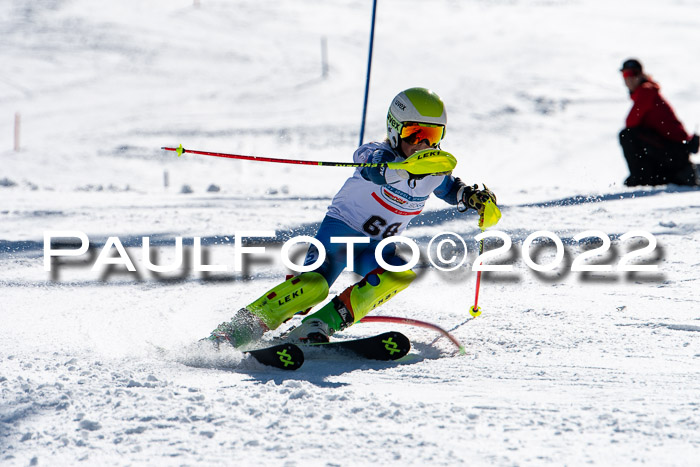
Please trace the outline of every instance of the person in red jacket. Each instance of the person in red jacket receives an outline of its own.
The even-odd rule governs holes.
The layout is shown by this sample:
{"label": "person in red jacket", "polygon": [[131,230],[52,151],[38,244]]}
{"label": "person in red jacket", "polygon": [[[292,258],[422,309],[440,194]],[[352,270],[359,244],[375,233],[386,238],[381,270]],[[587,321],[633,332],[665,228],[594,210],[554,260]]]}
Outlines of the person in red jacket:
{"label": "person in red jacket", "polygon": [[621,146],[631,174],[625,181],[625,186],[652,185],[660,185],[670,183],[695,186],[698,182],[695,165],[690,162],[690,153],[697,153],[700,140],[697,135],[689,135],[669,104],[660,94],[658,84],[652,80],[650,76],[644,73],[641,63],[635,59],[627,59],[621,69],[625,84],[629,90],[631,98],[634,103],[626,120],[626,128],[621,131],[619,135]]}

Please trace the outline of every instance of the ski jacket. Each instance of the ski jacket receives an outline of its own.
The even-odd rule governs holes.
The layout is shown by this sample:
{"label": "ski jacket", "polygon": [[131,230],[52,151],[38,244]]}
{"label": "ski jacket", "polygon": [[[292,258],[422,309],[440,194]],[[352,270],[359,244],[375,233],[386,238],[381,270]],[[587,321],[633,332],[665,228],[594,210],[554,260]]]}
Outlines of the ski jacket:
{"label": "ski jacket", "polygon": [[673,109],[664,98],[660,94],[660,86],[653,81],[647,80],[638,86],[630,95],[634,103],[626,120],[626,124],[627,128],[641,127],[653,130],[664,138],[676,142],[681,142],[689,140],[689,136],[682,124],[676,116]]}
{"label": "ski jacket", "polygon": [[[333,199],[328,209],[328,216],[341,220],[354,229],[365,234],[371,238],[380,239],[393,235],[401,234],[411,220],[422,211],[431,193],[453,205],[457,205],[457,191],[465,184],[450,175],[442,176],[429,176],[416,180],[415,188],[410,187],[408,181],[399,177],[396,170],[381,168],[365,168],[356,168],[352,177],[348,179]],[[355,151],[353,158],[355,163],[378,163],[400,161],[405,159],[385,141],[368,143],[361,146]]]}

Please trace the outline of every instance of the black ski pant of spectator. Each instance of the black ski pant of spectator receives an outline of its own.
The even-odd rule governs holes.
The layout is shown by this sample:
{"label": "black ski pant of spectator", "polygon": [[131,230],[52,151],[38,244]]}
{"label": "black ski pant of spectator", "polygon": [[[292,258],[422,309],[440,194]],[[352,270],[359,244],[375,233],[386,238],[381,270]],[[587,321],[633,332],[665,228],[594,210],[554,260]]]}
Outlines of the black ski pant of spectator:
{"label": "black ski pant of spectator", "polygon": [[646,185],[658,185],[672,183],[683,185],[697,185],[697,178],[694,165],[689,160],[690,151],[687,144],[675,142],[665,139],[655,132],[645,128],[636,127],[623,129],[619,135],[620,143],[631,174],[625,181],[625,185],[629,186]]}

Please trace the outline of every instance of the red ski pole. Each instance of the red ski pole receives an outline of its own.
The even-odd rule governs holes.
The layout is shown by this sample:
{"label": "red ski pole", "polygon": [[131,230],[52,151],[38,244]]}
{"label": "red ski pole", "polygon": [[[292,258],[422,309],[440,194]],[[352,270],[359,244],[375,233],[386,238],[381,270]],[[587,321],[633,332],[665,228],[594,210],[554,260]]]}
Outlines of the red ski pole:
{"label": "red ski pole", "polygon": [[360,165],[358,164],[350,164],[334,162],[309,161],[305,160],[286,159],[256,156],[232,154],[224,153],[193,150],[183,148],[181,144],[178,148],[166,147],[162,147],[161,149],[175,152],[180,156],[186,153],[210,156],[225,158],[256,161],[279,163],[324,166],[322,165],[341,166],[345,166]]}
{"label": "red ski pole", "polygon": [[[480,269],[477,273],[475,299],[474,305],[470,308],[469,312],[472,317],[476,317],[481,314],[481,310],[478,306],[478,302],[480,283],[482,271]],[[483,254],[483,239],[481,239],[479,243],[479,255]],[[484,219],[482,215],[479,224],[482,229],[482,233],[484,231],[483,224]]]}
{"label": "red ski pole", "polygon": [[289,159],[211,152],[186,149],[180,144],[177,148],[169,147],[164,147],[160,149],[176,152],[179,157],[187,153],[217,157],[243,160],[280,163],[321,166],[344,167],[386,167],[392,169],[403,169],[418,175],[442,175],[451,173],[457,163],[456,158],[450,153],[437,149],[430,149],[418,152],[404,161],[379,163],[351,163],[328,161],[316,161]]}
{"label": "red ski pole", "polygon": [[[501,217],[501,212],[497,205],[490,199],[489,199],[484,202],[484,207],[481,213],[479,221],[479,227],[483,233],[487,227],[490,227],[498,223]],[[481,310],[478,305],[479,291],[482,271],[480,269],[477,273],[475,297],[474,305],[469,310],[471,316],[476,317],[481,314]],[[484,239],[482,238],[479,243],[479,255],[483,255]],[[484,184],[484,189],[487,189]]]}

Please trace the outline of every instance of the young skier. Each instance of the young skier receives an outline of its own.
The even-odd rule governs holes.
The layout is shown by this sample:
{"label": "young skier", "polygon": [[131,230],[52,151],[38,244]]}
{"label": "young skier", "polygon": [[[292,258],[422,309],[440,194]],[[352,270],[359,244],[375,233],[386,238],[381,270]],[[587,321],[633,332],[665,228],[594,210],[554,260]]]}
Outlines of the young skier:
{"label": "young skier", "polygon": [[[228,341],[236,348],[260,338],[266,331],[275,329],[297,313],[303,313],[326,299],[330,288],[348,263],[346,243],[334,243],[330,237],[357,237],[357,243],[351,243],[353,271],[364,277],[334,298],[319,310],[303,319],[302,323],[286,335],[290,341],[325,342],[332,334],[356,323],[376,307],[407,287],[417,275],[413,271],[393,272],[379,267],[375,255],[376,246],[384,238],[402,233],[411,219],[420,214],[431,192],[463,212],[470,207],[483,214],[484,204],[489,199],[496,203],[495,195],[486,188],[479,190],[477,185],[469,186],[451,175],[416,175],[406,171],[377,167],[357,168],[333,199],[315,237],[325,246],[326,258],[319,268],[288,279],[265,293],[255,301],[238,311],[232,320],[221,324],[213,331],[208,339],[217,344]],[[432,91],[422,88],[412,88],[399,93],[391,103],[387,117],[387,139],[382,142],[372,142],[360,146],[353,155],[355,163],[401,162],[421,150],[438,147],[445,134],[446,112],[442,100]],[[396,252],[395,243],[390,243],[383,251],[382,257],[388,265],[401,266],[407,263]],[[320,253],[314,245],[309,248],[304,265],[314,264]]]}

